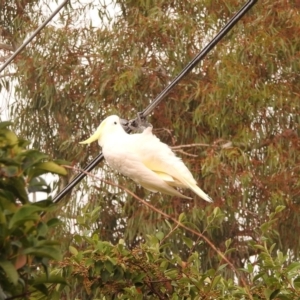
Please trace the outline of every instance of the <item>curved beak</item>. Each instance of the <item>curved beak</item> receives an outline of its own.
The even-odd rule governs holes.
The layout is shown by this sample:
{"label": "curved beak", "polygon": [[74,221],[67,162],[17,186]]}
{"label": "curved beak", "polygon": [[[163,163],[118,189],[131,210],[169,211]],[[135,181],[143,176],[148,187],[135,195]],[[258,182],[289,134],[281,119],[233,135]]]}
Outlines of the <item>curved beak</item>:
{"label": "curved beak", "polygon": [[100,127],[102,126],[99,126],[95,133],[86,140],[79,143],[80,144],[89,144],[99,139],[99,138],[101,134],[101,129]]}

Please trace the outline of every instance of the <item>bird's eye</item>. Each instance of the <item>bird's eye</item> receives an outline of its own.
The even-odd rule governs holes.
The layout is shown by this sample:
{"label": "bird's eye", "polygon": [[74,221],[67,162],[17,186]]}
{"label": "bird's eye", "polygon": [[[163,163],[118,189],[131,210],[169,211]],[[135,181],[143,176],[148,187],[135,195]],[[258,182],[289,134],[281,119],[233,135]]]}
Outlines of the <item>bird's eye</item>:
{"label": "bird's eye", "polygon": [[114,124],[117,125],[117,122],[115,120]]}

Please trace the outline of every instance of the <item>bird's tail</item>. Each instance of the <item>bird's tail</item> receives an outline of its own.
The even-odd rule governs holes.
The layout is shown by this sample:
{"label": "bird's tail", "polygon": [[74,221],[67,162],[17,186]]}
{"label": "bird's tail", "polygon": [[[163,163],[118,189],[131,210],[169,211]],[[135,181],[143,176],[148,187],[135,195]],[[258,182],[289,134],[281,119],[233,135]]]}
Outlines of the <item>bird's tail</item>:
{"label": "bird's tail", "polygon": [[190,197],[188,197],[182,194],[171,186],[164,182],[162,182],[160,186],[154,186],[154,187],[150,185],[145,183],[146,182],[139,182],[142,186],[148,190],[149,190],[156,193],[157,192],[159,192],[174,196],[177,196],[181,198],[188,199],[193,199]]}
{"label": "bird's tail", "polygon": [[204,200],[208,202],[213,202],[212,198],[208,195],[201,189],[195,184],[191,184],[187,182],[186,182],[192,191],[202,198]]}

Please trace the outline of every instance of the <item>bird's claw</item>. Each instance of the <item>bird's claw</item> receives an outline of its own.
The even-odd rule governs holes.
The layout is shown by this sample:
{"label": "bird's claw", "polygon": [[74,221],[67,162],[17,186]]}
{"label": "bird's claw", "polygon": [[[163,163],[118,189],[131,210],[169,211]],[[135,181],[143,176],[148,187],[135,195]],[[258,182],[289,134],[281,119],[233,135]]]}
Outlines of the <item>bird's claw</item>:
{"label": "bird's claw", "polygon": [[152,124],[146,121],[146,117],[143,116],[142,112],[138,112],[137,114],[137,118],[127,121],[128,120],[121,119],[121,124],[124,130],[127,132],[131,131],[136,132],[142,132],[148,127],[153,127]]}

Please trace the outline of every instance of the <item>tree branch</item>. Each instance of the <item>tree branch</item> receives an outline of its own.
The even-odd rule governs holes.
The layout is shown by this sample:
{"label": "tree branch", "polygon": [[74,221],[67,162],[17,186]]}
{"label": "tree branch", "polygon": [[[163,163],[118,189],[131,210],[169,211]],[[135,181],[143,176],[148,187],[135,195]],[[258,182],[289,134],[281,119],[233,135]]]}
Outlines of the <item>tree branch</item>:
{"label": "tree branch", "polygon": [[199,157],[197,155],[191,154],[186,152],[182,150],[174,150],[174,152],[182,153],[183,154],[187,156],[194,157]]}
{"label": "tree branch", "polygon": [[181,145],[169,147],[173,150],[185,148],[198,147],[209,147],[212,145],[200,143],[195,143],[193,144]]}

